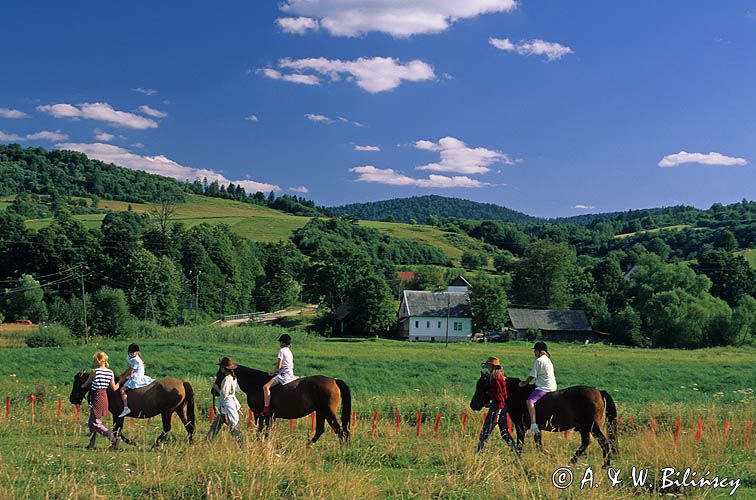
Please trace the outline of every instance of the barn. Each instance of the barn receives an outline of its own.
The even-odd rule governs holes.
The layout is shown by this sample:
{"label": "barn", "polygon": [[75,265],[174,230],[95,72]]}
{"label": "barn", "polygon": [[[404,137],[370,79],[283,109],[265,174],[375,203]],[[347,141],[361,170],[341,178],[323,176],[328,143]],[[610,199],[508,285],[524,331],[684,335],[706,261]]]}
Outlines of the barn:
{"label": "barn", "polygon": [[528,330],[535,329],[540,330],[542,340],[584,341],[601,342],[606,340],[607,335],[593,330],[583,310],[553,309],[529,309],[509,308],[508,312],[512,328],[516,330],[518,338],[525,339]]}

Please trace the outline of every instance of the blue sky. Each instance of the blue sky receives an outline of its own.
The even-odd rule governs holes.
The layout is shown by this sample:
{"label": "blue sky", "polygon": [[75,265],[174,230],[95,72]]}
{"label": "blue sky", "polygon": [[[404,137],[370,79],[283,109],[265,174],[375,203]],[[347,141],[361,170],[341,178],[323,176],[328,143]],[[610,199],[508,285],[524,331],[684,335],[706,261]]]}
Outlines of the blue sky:
{"label": "blue sky", "polygon": [[756,2],[580,2],[489,0],[260,0],[251,2],[129,2],[128,6],[89,2],[6,2],[0,40],[0,141],[76,149],[104,160],[188,180],[199,175],[242,183],[248,188],[302,193],[323,206],[426,194],[439,194],[495,203],[538,216],[562,216],[684,203],[702,207],[756,197]]}

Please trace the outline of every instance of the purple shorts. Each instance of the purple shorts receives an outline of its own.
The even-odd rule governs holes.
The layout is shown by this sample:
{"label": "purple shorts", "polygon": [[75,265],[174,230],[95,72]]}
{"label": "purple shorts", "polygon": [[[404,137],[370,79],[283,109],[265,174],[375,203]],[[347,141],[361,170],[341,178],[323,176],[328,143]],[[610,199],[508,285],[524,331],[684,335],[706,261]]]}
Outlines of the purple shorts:
{"label": "purple shorts", "polygon": [[527,401],[530,402],[535,405],[535,403],[545,395],[548,394],[548,391],[541,390],[536,388],[536,390],[535,388],[529,397],[528,397]]}

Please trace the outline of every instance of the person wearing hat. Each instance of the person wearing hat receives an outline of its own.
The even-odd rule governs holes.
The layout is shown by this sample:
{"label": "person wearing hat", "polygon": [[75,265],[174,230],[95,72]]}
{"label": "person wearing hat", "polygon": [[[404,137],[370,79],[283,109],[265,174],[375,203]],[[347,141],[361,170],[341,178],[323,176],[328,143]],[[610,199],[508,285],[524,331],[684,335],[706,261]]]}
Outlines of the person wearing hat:
{"label": "person wearing hat", "polygon": [[533,348],[535,359],[532,369],[528,377],[519,383],[520,387],[523,387],[535,380],[536,387],[526,401],[531,423],[531,432],[535,435],[541,433],[537,423],[535,405],[538,400],[548,393],[553,392],[557,390],[557,384],[554,373],[554,369],[546,343],[540,341],[535,343]]}
{"label": "person wearing hat", "polygon": [[238,367],[229,356],[225,356],[217,363],[223,376],[222,380],[219,388],[214,384],[213,390],[220,395],[218,404],[219,414],[218,418],[213,421],[208,436],[208,440],[212,440],[216,435],[223,423],[227,423],[232,434],[242,445],[242,435],[239,426],[240,421],[239,416],[241,405],[236,396],[236,392],[240,389],[236,376],[235,370]]}
{"label": "person wearing hat", "polygon": [[488,391],[488,395],[491,399],[489,410],[481,432],[477,449],[478,453],[482,451],[488,438],[493,430],[498,425],[502,437],[519,457],[519,451],[515,443],[509,432],[506,415],[507,415],[507,395],[506,379],[503,373],[502,365],[497,357],[490,357],[481,365],[489,371],[490,383]]}
{"label": "person wearing hat", "polygon": [[124,408],[119,417],[124,417],[132,413],[128,406],[127,397],[127,390],[131,390],[146,386],[152,383],[153,379],[145,375],[145,364],[141,356],[140,349],[137,344],[133,343],[128,346],[127,362],[128,368],[119,379],[126,379],[121,388],[121,394],[124,405]]}
{"label": "person wearing hat", "polygon": [[263,386],[264,398],[264,404],[263,413],[266,417],[270,417],[273,413],[270,407],[271,388],[277,384],[284,385],[297,379],[298,377],[294,375],[293,356],[290,348],[292,340],[290,334],[284,334],[279,337],[278,341],[280,345],[277,364],[274,372],[269,373],[274,377]]}

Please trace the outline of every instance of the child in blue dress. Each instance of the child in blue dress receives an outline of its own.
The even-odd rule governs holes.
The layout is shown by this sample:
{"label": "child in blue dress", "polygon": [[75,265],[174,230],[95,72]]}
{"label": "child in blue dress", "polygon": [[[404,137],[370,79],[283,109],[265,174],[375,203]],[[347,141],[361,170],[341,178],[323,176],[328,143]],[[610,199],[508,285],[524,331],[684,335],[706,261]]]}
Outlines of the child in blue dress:
{"label": "child in blue dress", "polygon": [[146,386],[152,383],[153,379],[145,375],[145,364],[141,357],[138,344],[131,344],[128,348],[128,355],[127,360],[128,368],[121,377],[127,378],[121,388],[121,394],[124,404],[124,408],[119,417],[125,417],[131,413],[127,401],[127,390],[131,390]]}

